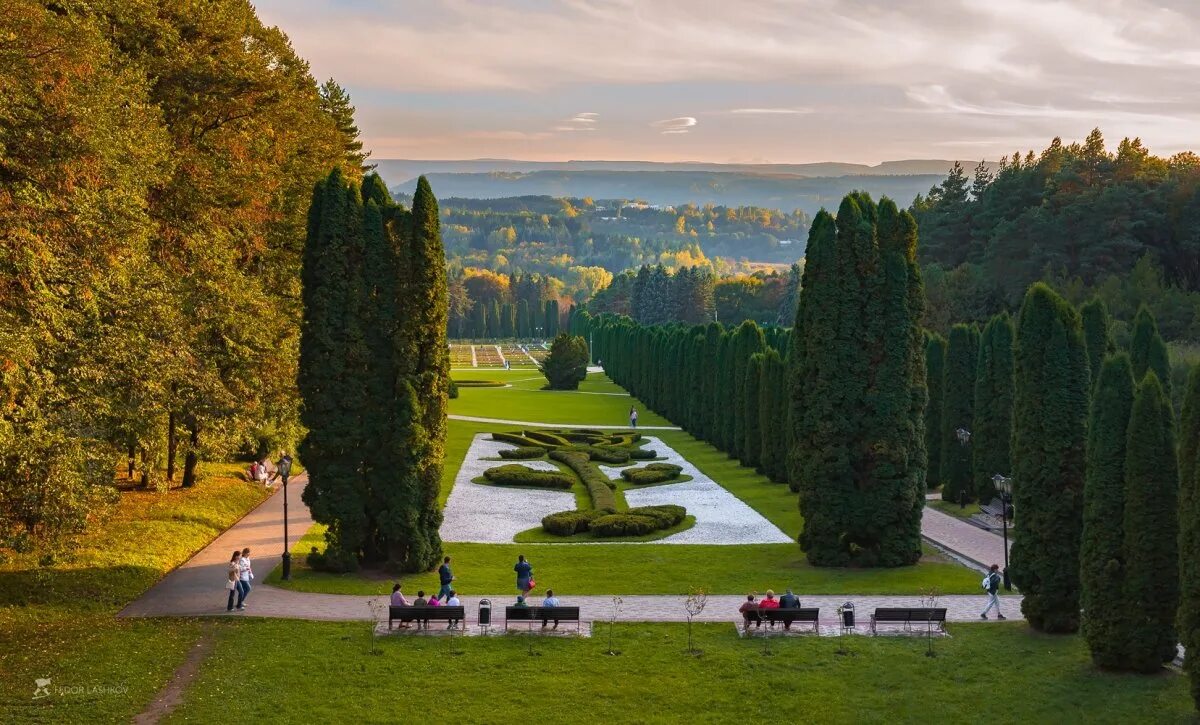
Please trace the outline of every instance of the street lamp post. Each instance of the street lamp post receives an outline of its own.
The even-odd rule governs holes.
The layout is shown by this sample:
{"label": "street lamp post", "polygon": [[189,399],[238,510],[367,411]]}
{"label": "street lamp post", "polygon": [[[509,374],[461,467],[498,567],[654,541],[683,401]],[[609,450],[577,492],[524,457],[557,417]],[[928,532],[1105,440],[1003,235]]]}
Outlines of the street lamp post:
{"label": "street lamp post", "polygon": [[998,473],[993,476],[993,482],[1001,497],[1002,521],[1004,556],[1004,567],[1003,576],[1004,588],[1008,591],[1012,590],[1008,567],[1008,535],[1007,537],[1009,503],[1012,491],[1012,478]]}
{"label": "street lamp post", "polygon": [[[955,435],[961,446],[965,447],[969,444],[971,437],[971,431],[961,427],[955,430]],[[963,487],[959,493],[959,499],[960,509],[965,509],[968,499],[966,487]]]}
{"label": "street lamp post", "polygon": [[283,550],[281,564],[281,580],[290,582],[291,564],[291,558],[289,546],[288,521],[288,483],[292,461],[291,457],[283,453],[277,466],[277,473],[283,480],[283,521],[284,529]]}

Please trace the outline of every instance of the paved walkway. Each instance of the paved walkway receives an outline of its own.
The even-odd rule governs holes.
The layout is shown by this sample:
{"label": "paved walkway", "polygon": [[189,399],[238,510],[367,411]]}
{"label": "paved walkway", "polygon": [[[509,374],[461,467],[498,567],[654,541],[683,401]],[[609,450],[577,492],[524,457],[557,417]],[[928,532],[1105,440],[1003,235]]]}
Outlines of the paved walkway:
{"label": "paved walkway", "polygon": [[[121,612],[119,616],[256,616],[321,620],[372,620],[372,601],[381,606],[387,598],[298,592],[256,583],[250,594],[245,613],[226,614],[225,570],[232,550],[250,546],[255,572],[260,581],[279,564],[283,535],[283,495],[280,489],[195,556],[167,576]],[[927,508],[922,529],[927,538],[945,537],[954,546],[986,559],[992,555],[981,536],[999,537]],[[836,608],[845,601],[853,601],[863,622],[876,606],[922,606],[921,596],[805,595],[801,592],[804,605],[822,608],[822,624],[836,625]],[[617,621],[685,622],[682,596],[626,595]],[[308,478],[301,476],[289,484],[289,540],[297,559],[304,553],[294,551],[296,543],[313,523],[300,497]],[[940,597],[937,605],[948,608],[948,621],[977,621],[985,598],[981,595],[949,595]],[[584,620],[606,621],[612,613],[612,596],[566,596],[563,604],[580,606]],[[734,621],[743,595],[714,595],[698,621]],[[1020,619],[1020,596],[1002,596],[1004,612],[1011,618]],[[480,596],[463,596],[471,622],[475,621]],[[487,596],[497,608],[513,600],[515,592]]]}
{"label": "paved walkway", "polygon": [[[458,415],[451,414],[447,417],[452,420],[483,423],[533,427],[580,428],[608,430],[613,429],[624,430],[631,428],[627,425],[599,425],[583,423],[559,423],[537,422]],[[637,430],[678,431],[682,428],[671,426],[654,426],[638,425]]]}

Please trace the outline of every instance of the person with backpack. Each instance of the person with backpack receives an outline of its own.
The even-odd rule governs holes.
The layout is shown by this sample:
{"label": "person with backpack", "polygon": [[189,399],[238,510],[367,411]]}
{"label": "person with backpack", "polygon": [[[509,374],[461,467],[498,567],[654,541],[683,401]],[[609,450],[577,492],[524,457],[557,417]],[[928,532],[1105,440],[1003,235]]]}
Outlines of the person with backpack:
{"label": "person with backpack", "polygon": [[994,606],[998,620],[1004,620],[1007,618],[1001,613],[1000,606],[1000,602],[998,593],[1002,579],[999,570],[999,565],[993,564],[981,583],[982,588],[988,593],[988,602],[986,607],[981,614],[982,619],[988,619],[988,613]]}

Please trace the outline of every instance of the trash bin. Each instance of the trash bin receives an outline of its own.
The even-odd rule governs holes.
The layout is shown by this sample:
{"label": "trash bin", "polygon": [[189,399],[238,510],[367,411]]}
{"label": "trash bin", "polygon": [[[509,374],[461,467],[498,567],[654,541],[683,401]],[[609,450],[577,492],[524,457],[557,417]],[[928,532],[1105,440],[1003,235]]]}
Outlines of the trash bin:
{"label": "trash bin", "polygon": [[839,609],[842,621],[842,625],[844,629],[853,629],[855,626],[855,621],[854,606],[852,602],[845,602]]}
{"label": "trash bin", "polygon": [[478,624],[482,627],[490,626],[491,612],[491,604],[490,600],[485,598],[480,600],[478,614]]}

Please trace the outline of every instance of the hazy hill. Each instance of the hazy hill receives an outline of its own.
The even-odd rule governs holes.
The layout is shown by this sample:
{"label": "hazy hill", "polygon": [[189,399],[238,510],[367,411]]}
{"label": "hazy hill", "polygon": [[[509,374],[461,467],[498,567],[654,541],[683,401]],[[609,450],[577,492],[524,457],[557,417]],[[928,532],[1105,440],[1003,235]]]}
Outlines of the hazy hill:
{"label": "hazy hill", "polygon": [[[699,171],[762,174],[786,174],[810,177],[857,175],[884,175],[945,174],[955,161],[940,159],[922,159],[889,161],[874,165],[834,162],[795,164],[729,164],[694,162],[599,161],[575,160],[560,162],[544,162],[501,159],[444,160],[372,159],[379,173],[390,186],[402,185],[422,174],[555,171]],[[966,169],[972,169],[978,161],[960,160]]]}
{"label": "hazy hill", "polygon": [[[802,210],[811,214],[823,207],[835,207],[847,192],[864,189],[875,197],[887,195],[903,207],[908,206],[917,194],[926,192],[945,178],[946,173],[807,176],[788,173],[764,173],[696,171],[598,170],[567,171],[561,170],[538,170],[534,171],[495,171],[484,173],[425,173],[438,197],[462,197],[482,199],[523,196],[584,197],[610,199],[641,199],[651,204],[672,205],[687,203],[735,206],[756,206],[786,210]],[[411,194],[416,180],[409,179],[398,183],[389,182],[395,193]]]}

